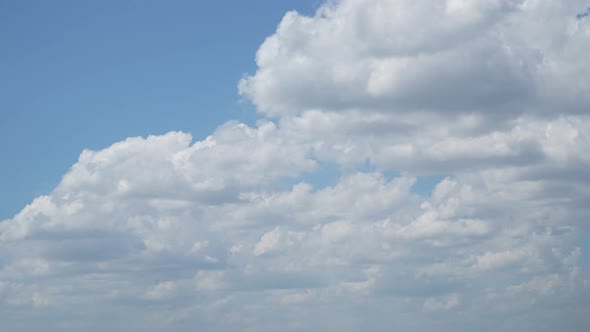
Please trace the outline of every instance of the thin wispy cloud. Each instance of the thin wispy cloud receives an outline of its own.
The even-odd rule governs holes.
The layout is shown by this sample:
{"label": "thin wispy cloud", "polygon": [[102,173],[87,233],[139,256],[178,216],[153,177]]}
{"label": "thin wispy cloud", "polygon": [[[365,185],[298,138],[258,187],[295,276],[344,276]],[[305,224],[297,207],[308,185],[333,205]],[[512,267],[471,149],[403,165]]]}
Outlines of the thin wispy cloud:
{"label": "thin wispy cloud", "polygon": [[578,13],[576,16],[577,19],[581,19],[590,15],[590,7],[588,7],[585,12]]}

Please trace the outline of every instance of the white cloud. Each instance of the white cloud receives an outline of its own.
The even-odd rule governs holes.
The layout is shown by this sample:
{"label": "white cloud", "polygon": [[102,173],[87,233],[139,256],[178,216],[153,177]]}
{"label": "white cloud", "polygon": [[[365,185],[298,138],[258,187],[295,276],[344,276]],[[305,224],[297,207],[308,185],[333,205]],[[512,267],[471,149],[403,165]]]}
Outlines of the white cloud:
{"label": "white cloud", "polygon": [[280,230],[277,226],[274,230],[264,233],[260,240],[256,245],[254,249],[254,255],[258,256],[270,252],[278,247],[281,236]]}
{"label": "white cloud", "polygon": [[460,304],[461,300],[459,295],[454,293],[449,295],[442,298],[429,298],[424,301],[424,308],[428,310],[448,310],[452,309],[456,307]]}
{"label": "white cloud", "polygon": [[[451,1],[434,4],[424,1],[340,1],[337,6],[323,6],[313,18],[304,17],[294,13],[287,14],[274,35],[268,38],[258,51],[257,58],[259,69],[256,75],[243,79],[240,85],[240,91],[251,98],[261,111],[271,114],[299,112],[314,109],[381,109],[387,111],[399,111],[405,108],[456,108],[470,110],[482,105],[481,99],[491,102],[507,102],[525,93],[530,74],[527,61],[535,60],[510,48],[504,48],[495,31],[499,21],[506,20],[506,16],[518,9],[520,1],[498,1],[482,3],[477,1]],[[484,66],[480,65],[483,58],[489,62]]]}
{"label": "white cloud", "polygon": [[146,297],[149,299],[159,300],[168,297],[172,295],[176,289],[176,285],[174,282],[166,281],[164,282],[160,282],[158,283],[146,293]]}
{"label": "white cloud", "polygon": [[526,255],[526,251],[520,250],[512,251],[508,251],[489,253],[489,252],[482,255],[476,256],[476,261],[473,267],[476,269],[487,270],[501,267],[505,266],[509,264],[513,264],[523,259]]}
{"label": "white cloud", "polygon": [[223,282],[224,273],[221,271],[198,271],[195,277],[196,282],[196,286],[198,290],[212,291],[222,289],[224,286],[224,280]]}

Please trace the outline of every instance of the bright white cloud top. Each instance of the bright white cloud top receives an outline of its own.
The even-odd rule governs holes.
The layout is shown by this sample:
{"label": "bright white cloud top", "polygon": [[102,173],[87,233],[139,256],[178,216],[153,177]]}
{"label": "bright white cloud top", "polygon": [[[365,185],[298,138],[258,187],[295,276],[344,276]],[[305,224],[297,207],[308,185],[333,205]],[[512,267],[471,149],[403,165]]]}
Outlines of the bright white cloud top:
{"label": "bright white cloud top", "polygon": [[[342,0],[322,5],[313,18],[290,12],[257,52],[258,72],[241,80],[238,91],[268,117],[252,127],[236,122],[225,123],[206,139],[194,142],[189,134],[176,132],[145,138],[130,138],[100,151],[85,151],[50,195],[39,197],[11,219],[0,222],[0,317],[6,331],[78,331],[82,329],[124,331],[434,331],[590,331],[590,273],[579,261],[583,253],[576,238],[590,218],[590,61],[590,21],[575,16],[585,7],[583,1],[525,0],[458,0],[436,1],[394,0]],[[429,196],[411,190],[418,176],[446,175]],[[338,182],[327,186],[305,180],[316,172],[340,172]]]}

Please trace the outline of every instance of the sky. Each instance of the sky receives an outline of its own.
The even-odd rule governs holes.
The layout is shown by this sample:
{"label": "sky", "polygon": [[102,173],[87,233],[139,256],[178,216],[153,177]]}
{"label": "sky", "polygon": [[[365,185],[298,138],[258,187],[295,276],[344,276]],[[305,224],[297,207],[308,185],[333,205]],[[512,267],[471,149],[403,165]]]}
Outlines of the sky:
{"label": "sky", "polygon": [[47,331],[344,331],[589,331],[590,301],[590,118],[589,5],[588,1],[521,0],[427,0],[191,1],[0,1],[0,319],[5,329],[18,332]]}

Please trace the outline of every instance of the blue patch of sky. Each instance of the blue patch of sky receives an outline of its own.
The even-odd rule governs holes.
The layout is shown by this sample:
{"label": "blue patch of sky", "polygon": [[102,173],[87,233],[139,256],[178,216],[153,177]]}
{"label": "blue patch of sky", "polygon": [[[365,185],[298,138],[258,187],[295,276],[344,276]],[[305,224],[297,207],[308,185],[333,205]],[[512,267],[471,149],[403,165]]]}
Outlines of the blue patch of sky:
{"label": "blue patch of sky", "polygon": [[375,166],[371,161],[367,159],[364,163],[359,169],[355,170],[356,171],[367,173],[379,173],[383,176],[386,181],[390,181],[397,177],[401,176],[401,172],[396,170],[393,170],[381,169]]}
{"label": "blue patch of sky", "polygon": [[[428,175],[416,175],[416,180],[414,184],[411,189],[411,192],[426,197],[430,196],[433,190],[439,182],[449,175],[441,174],[430,174]],[[401,172],[397,171],[389,170],[383,170],[379,172],[384,176],[387,181],[390,181],[397,177],[402,176]],[[376,168],[367,162],[364,166],[362,170],[365,172],[373,172],[377,171]]]}
{"label": "blue patch of sky", "polygon": [[397,171],[389,170],[384,170],[386,171],[382,171],[381,173],[387,181],[390,181],[397,177],[401,176],[401,172]]}
{"label": "blue patch of sky", "polygon": [[415,193],[424,196],[430,196],[435,187],[445,178],[449,175],[428,175],[426,176],[417,176],[416,181],[413,186],[411,190]]}
{"label": "blue patch of sky", "polygon": [[100,149],[131,136],[144,136],[178,130],[192,133],[195,139],[203,139],[226,120],[235,119],[251,124],[259,117],[249,104],[240,102],[237,92],[237,82],[245,73],[253,73],[256,68],[254,59],[257,48],[275,29],[285,12],[294,9],[305,14],[312,14],[319,4],[319,0],[248,1],[189,1],[115,0],[93,1],[63,0],[59,1],[22,0],[0,2],[0,206],[0,220],[11,217],[35,197],[50,192],[85,148]]}
{"label": "blue patch of sky", "polygon": [[294,179],[290,179],[283,181],[282,186],[285,186],[289,188],[298,183],[304,182],[312,185],[315,192],[325,188],[336,186],[343,174],[342,168],[338,165],[332,162],[318,161],[317,164],[317,168],[313,171],[303,173],[302,175]]}

